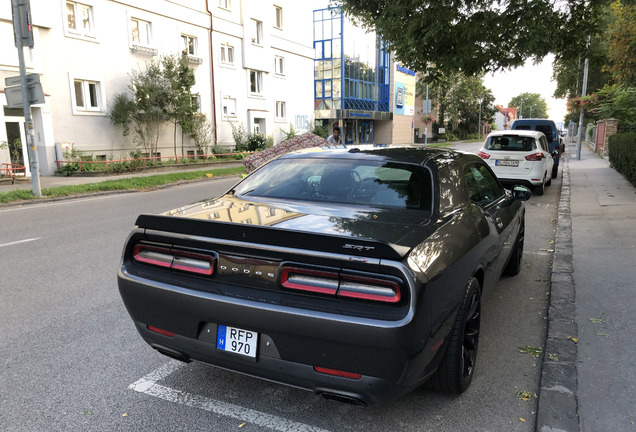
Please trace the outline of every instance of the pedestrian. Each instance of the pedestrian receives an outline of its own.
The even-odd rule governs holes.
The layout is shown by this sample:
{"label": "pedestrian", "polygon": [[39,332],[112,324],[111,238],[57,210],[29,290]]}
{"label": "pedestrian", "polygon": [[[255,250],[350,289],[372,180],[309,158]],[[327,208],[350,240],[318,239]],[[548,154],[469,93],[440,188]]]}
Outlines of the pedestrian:
{"label": "pedestrian", "polygon": [[340,127],[336,126],[333,129],[333,133],[327,139],[328,143],[336,145],[341,145],[342,143],[342,138],[340,135],[340,131],[341,133]]}

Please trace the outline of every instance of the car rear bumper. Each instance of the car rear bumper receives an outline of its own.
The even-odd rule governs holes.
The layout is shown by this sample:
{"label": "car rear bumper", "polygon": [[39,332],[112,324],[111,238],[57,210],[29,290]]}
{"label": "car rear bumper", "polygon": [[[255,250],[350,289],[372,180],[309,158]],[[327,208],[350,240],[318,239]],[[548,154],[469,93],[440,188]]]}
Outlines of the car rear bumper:
{"label": "car rear bumper", "polygon": [[[237,372],[311,391],[341,401],[362,404],[372,404],[388,402],[414,389],[431,376],[445,348],[444,344],[436,343],[429,333],[430,324],[412,314],[400,321],[382,321],[301,310],[222,296],[158,284],[127,274],[124,268],[118,275],[119,289],[125,304],[140,334],[147,343],[164,354],[186,361],[194,360]],[[255,359],[216,349],[216,325],[226,325],[259,332],[257,355]],[[314,366],[361,375],[359,379],[348,378],[317,372]],[[149,325],[174,333],[174,336],[167,336],[148,329]]]}

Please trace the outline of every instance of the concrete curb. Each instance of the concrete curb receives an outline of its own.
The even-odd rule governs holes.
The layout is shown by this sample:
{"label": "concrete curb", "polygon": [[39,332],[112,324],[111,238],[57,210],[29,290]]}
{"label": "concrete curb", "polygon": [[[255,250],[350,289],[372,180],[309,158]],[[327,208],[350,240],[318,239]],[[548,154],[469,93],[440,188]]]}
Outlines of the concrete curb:
{"label": "concrete curb", "polygon": [[553,260],[548,317],[547,337],[543,355],[540,387],[536,423],[536,432],[579,432],[578,402],[577,345],[578,329],[575,319],[575,287],[573,273],[572,221],[570,210],[571,189],[570,184],[569,158],[562,158],[563,166],[561,195],[558,208],[558,219]]}

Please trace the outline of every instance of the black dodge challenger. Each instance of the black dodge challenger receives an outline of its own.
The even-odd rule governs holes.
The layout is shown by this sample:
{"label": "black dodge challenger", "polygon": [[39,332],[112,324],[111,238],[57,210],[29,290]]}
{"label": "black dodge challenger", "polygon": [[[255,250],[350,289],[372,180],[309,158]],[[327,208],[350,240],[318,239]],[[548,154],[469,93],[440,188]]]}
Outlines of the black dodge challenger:
{"label": "black dodge challenger", "polygon": [[482,290],[494,284],[503,272],[514,275],[520,271],[524,240],[524,202],[531,194],[523,185],[506,191],[486,164],[475,155],[443,149],[388,147],[384,148],[316,149],[284,155],[262,166],[222,196],[157,215],[140,215],[126,243],[118,276],[119,291],[141,337],[160,353],[188,362],[193,360],[314,392],[334,400],[364,405],[391,401],[428,381],[433,388],[449,393],[462,393],[473,377],[480,332],[480,302]]}

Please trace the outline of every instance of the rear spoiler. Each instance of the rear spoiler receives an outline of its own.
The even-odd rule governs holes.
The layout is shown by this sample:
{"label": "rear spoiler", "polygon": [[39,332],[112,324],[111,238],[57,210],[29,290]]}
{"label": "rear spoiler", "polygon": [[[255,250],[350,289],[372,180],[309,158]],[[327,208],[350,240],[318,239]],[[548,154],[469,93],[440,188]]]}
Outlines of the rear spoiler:
{"label": "rear spoiler", "polygon": [[409,248],[393,245],[378,241],[353,237],[328,234],[316,234],[300,231],[232,223],[217,221],[190,219],[170,216],[142,214],[137,218],[136,224],[139,228],[179,234],[221,239],[300,249],[307,249],[310,244],[311,250],[371,258],[399,260],[408,252]]}

